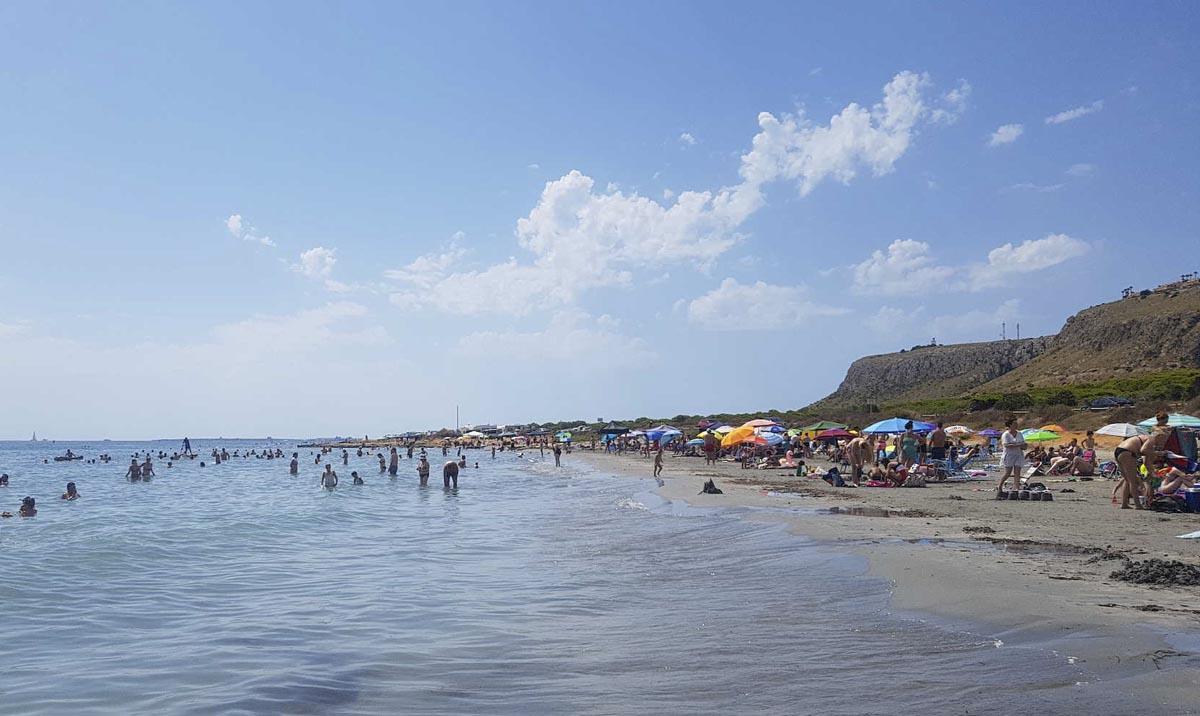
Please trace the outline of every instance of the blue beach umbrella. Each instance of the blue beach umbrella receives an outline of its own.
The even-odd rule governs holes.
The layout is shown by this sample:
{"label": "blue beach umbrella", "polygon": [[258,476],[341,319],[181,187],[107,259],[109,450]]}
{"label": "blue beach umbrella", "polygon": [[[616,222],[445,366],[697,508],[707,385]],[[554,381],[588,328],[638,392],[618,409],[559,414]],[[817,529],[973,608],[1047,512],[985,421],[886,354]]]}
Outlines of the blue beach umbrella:
{"label": "blue beach umbrella", "polygon": [[[875,434],[879,434],[902,433],[906,430],[905,425],[911,420],[904,418],[896,417],[875,423],[863,429],[862,433]],[[914,432],[927,432],[933,430],[936,426],[922,421],[912,420]]]}

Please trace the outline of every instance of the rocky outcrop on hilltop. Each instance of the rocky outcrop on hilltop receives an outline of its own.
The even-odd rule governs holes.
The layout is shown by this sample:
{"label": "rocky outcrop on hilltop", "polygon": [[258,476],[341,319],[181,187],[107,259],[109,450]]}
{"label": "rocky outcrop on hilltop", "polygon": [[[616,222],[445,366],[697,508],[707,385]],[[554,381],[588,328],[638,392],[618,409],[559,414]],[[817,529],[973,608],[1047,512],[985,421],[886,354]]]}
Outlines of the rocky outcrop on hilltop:
{"label": "rocky outcrop on hilltop", "polygon": [[984,386],[982,390],[999,392],[1064,384],[1092,383],[1120,377],[1171,370],[1200,368],[1200,280],[1160,287],[1156,290],[1133,294],[1122,300],[1087,308],[1069,319],[1044,353]]}
{"label": "rocky outcrop on hilltop", "polygon": [[1194,278],[1139,292],[1130,292],[1120,300],[1087,308],[1070,318],[1058,335],[1028,339],[927,347],[859,359],[852,364],[838,390],[809,408],[850,407],[963,396],[972,393],[1004,393],[1038,388],[1098,383],[1112,379],[1154,374],[1183,369],[1200,369],[1200,281]]}
{"label": "rocky outcrop on hilltop", "polygon": [[886,402],[940,398],[956,396],[1008,373],[1037,357],[1045,351],[1051,339],[1047,337],[1030,338],[955,345],[923,346],[901,352],[866,357],[856,360],[850,367],[845,378],[837,390],[816,405],[823,406],[859,406]]}

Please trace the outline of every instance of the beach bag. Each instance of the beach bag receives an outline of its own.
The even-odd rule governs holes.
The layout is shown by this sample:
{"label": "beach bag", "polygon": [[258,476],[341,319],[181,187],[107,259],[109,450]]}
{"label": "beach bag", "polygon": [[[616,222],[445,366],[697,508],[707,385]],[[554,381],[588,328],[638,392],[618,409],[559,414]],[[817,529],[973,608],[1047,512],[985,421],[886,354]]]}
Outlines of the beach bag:
{"label": "beach bag", "polygon": [[908,476],[902,486],[905,487],[922,488],[926,487],[926,479],[924,475],[913,473]]}
{"label": "beach bag", "polygon": [[715,485],[715,480],[709,479],[704,484],[701,494],[723,494],[723,491]]}
{"label": "beach bag", "polygon": [[1188,511],[1185,504],[1181,501],[1171,496],[1158,496],[1153,499],[1148,506],[1150,510],[1158,512],[1171,513],[1179,513]]}

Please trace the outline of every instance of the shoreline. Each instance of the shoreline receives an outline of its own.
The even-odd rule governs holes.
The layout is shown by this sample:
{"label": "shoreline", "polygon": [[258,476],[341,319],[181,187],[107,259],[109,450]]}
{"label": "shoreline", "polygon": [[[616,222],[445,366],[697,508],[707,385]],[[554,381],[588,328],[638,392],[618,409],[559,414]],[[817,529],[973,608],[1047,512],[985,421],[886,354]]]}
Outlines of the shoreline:
{"label": "shoreline", "polygon": [[[1173,551],[1147,550],[1136,543],[1147,532],[1187,532],[1195,528],[1176,518],[1165,528],[1155,513],[1113,510],[1131,518],[1105,543],[1095,531],[1056,540],[1046,536],[1072,522],[1063,513],[1087,505],[1095,510],[1094,493],[1111,490],[1110,482],[1070,483],[1077,493],[1056,493],[1055,503],[1013,503],[989,499],[993,480],[921,489],[837,489],[820,480],[782,476],[783,470],[744,470],[732,463],[705,466],[702,459],[667,456],[658,496],[695,507],[745,509],[744,519],[781,524],[791,533],[865,559],[865,576],[887,580],[890,610],[902,616],[933,619],[971,632],[983,627],[998,644],[1045,645],[1093,671],[1102,682],[1122,681],[1162,703],[1187,704],[1197,700],[1193,685],[1200,676],[1200,612],[1189,604],[1200,599],[1196,588],[1146,586],[1119,581],[1107,576],[1122,565],[1122,555],[1141,560],[1158,555],[1195,563],[1195,540],[1178,540],[1185,548]],[[639,455],[614,455],[577,450],[568,455],[610,475],[651,479],[652,461]],[[699,492],[706,479],[714,479],[725,494],[712,495]],[[963,528],[991,528],[992,533],[964,532]],[[982,514],[1000,512],[988,526]],[[1083,493],[1078,502],[1059,499]],[[982,485],[988,492],[973,492]]]}

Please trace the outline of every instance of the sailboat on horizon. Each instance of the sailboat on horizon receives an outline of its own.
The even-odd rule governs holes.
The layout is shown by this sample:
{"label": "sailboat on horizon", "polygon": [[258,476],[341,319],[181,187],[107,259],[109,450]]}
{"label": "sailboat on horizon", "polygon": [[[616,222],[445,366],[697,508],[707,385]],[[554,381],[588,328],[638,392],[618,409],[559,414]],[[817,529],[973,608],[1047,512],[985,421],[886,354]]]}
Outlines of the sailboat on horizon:
{"label": "sailboat on horizon", "polygon": [[31,442],[39,442],[36,431],[34,431],[31,440]]}

